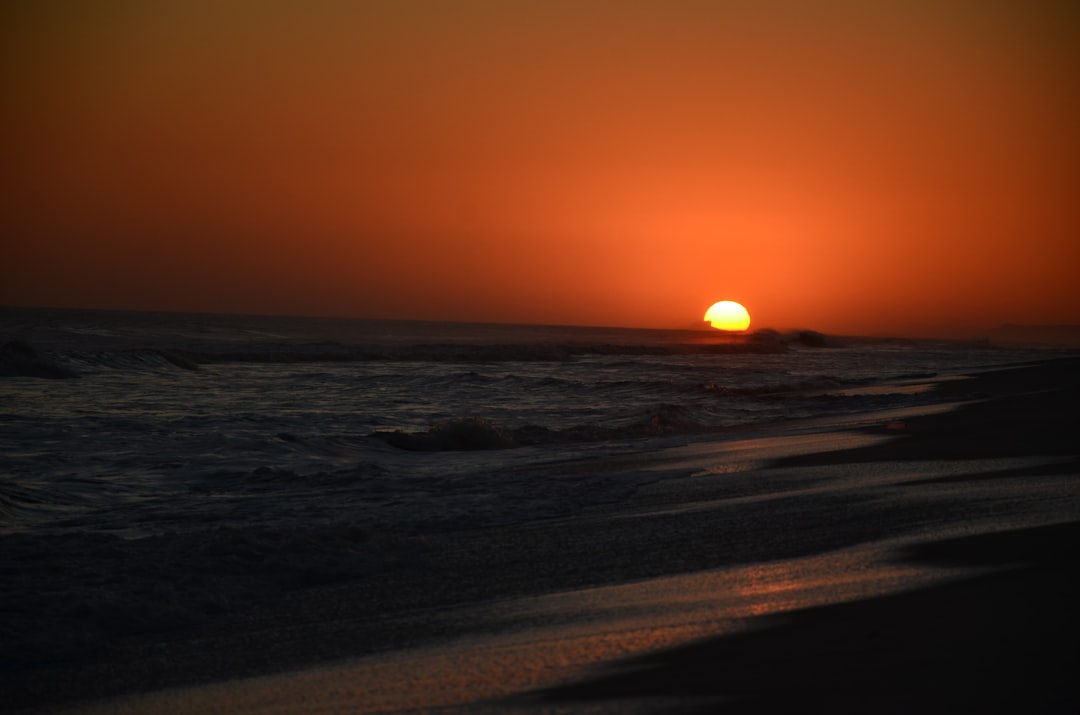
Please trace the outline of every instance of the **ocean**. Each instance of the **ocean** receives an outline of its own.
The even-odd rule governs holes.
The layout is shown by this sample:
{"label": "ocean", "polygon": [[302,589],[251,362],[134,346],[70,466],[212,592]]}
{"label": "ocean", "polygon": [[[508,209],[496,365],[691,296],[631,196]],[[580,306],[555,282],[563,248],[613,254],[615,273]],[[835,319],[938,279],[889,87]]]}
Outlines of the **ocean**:
{"label": "ocean", "polygon": [[0,612],[0,668],[17,669],[90,654],[119,638],[191,626],[303,588],[357,581],[421,557],[378,547],[385,534],[433,535],[564,518],[596,505],[616,502],[671,473],[650,467],[650,455],[753,435],[793,438],[819,420],[851,420],[852,427],[934,401],[933,384],[965,374],[1047,357],[1047,349],[996,346],[990,343],[830,337],[807,331],[728,336],[714,332],[285,317],[0,308]]}

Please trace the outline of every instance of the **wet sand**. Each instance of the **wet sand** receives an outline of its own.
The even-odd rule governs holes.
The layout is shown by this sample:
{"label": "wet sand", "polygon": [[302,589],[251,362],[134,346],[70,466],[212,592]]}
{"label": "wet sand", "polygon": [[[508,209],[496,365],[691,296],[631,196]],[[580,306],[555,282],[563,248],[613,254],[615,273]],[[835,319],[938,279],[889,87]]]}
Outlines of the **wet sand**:
{"label": "wet sand", "polygon": [[1080,507],[1077,402],[1080,397],[1080,361],[1069,359],[942,383],[935,387],[943,402],[963,402],[956,410],[882,415],[674,449],[646,463],[597,465],[596,469],[649,469],[664,477],[628,501],[569,519],[434,537],[392,537],[402,566],[370,581],[304,592],[193,632],[120,644],[95,661],[0,675],[8,709],[134,712],[546,712],[956,712],[1077,712],[1075,578]]}
{"label": "wet sand", "polygon": [[1080,528],[1072,523],[932,543],[909,551],[907,556],[918,561],[1004,565],[1009,569],[898,594],[798,611],[765,630],[701,641],[625,663],[615,673],[550,690],[543,697],[557,703],[597,703],[645,699],[676,704],[688,700],[685,712],[759,713],[764,712],[895,713],[927,712],[1074,713],[1079,711],[1076,605],[1080,600],[1076,574]]}

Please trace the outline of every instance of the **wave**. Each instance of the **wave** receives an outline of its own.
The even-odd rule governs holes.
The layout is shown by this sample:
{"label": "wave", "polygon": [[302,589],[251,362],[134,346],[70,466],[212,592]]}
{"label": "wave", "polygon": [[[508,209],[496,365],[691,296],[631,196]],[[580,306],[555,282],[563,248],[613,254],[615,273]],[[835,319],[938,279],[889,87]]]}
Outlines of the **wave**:
{"label": "wave", "polygon": [[847,388],[861,383],[857,381],[843,381],[827,376],[817,376],[798,380],[756,385],[728,386],[711,383],[706,387],[706,391],[722,396],[739,397],[780,397],[796,393],[810,393],[827,392]]}
{"label": "wave", "polygon": [[24,340],[14,339],[0,347],[0,377],[30,377],[60,379],[77,378],[87,372],[94,372],[105,369],[134,371],[172,369],[195,371],[199,369],[199,361],[181,351],[165,348],[138,348],[110,351],[75,351],[42,353]]}
{"label": "wave", "polygon": [[536,425],[528,425],[511,429],[501,427],[482,417],[457,417],[434,425],[424,432],[409,432],[400,430],[375,432],[371,436],[404,450],[429,452],[507,449],[528,446],[576,442],[591,442],[682,434],[706,433],[717,430],[694,419],[688,409],[677,405],[661,405],[656,411],[640,419],[621,426],[580,425],[557,429]]}
{"label": "wave", "polygon": [[262,346],[259,350],[225,351],[177,351],[186,358],[196,363],[257,362],[275,363],[384,361],[392,362],[481,363],[521,362],[567,362],[584,356],[656,356],[706,354],[775,353],[786,351],[786,343],[771,341],[749,341],[734,343],[683,343],[667,345],[636,345],[609,343],[583,344],[574,343],[564,344],[531,343],[515,344],[423,344],[391,347],[318,343],[307,345]]}
{"label": "wave", "polygon": [[164,348],[139,348],[120,351],[108,351],[85,353],[68,356],[67,363],[85,371],[104,369],[140,371],[147,370],[178,369],[192,371],[197,371],[200,367],[198,362],[191,359],[180,352]]}
{"label": "wave", "polygon": [[426,451],[430,452],[496,449],[502,449],[520,446],[512,431],[498,427],[486,419],[478,417],[464,417],[453,419],[434,425],[425,432],[406,432],[397,430],[389,432],[377,432],[372,435],[381,439],[393,446],[412,451]]}
{"label": "wave", "polygon": [[35,348],[23,340],[16,339],[6,342],[0,349],[0,377],[31,377],[57,379],[77,377],[77,373],[56,362],[49,357],[39,354]]}
{"label": "wave", "polygon": [[7,479],[0,479],[0,516],[3,516],[5,521],[30,520],[42,515],[47,515],[55,511],[63,505],[63,495],[33,486],[22,485]]}
{"label": "wave", "polygon": [[755,337],[761,340],[778,342],[784,344],[815,348],[841,348],[847,346],[844,342],[835,337],[811,330],[796,330],[785,334],[769,329],[765,329],[755,333]]}
{"label": "wave", "polygon": [[138,316],[127,314],[88,317],[82,314],[56,316],[32,314],[4,325],[9,340],[0,351],[0,376],[67,378],[102,370],[197,370],[200,366],[233,363],[270,364],[316,363],[411,362],[482,364],[517,362],[567,363],[588,357],[635,360],[655,357],[705,355],[775,354],[815,347],[840,347],[838,340],[810,330],[784,334],[768,329],[734,337],[707,331],[657,331],[622,329],[434,324],[348,322],[331,324],[316,319],[289,320],[230,316]]}
{"label": "wave", "polygon": [[13,339],[0,348],[0,377],[22,376],[56,378],[71,378],[103,369],[123,370],[178,369],[193,371],[205,365],[241,363],[278,364],[390,362],[424,362],[454,364],[483,364],[517,362],[569,362],[588,356],[660,356],[743,354],[770,354],[787,352],[789,345],[787,341],[770,339],[720,343],[681,343],[665,345],[638,345],[609,343],[581,344],[426,344],[395,346],[352,345],[323,342],[306,344],[278,343],[251,344],[239,349],[223,348],[162,346],[104,350],[81,350],[71,347],[46,353],[40,352],[23,340]]}

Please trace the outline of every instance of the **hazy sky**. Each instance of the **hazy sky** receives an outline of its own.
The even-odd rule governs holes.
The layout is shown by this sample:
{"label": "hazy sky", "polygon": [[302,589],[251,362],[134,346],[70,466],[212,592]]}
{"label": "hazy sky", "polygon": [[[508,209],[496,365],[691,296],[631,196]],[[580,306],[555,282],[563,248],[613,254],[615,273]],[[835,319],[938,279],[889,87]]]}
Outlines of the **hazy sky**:
{"label": "hazy sky", "polygon": [[805,327],[840,333],[965,334],[1005,322],[1080,324],[1080,4],[1067,0],[730,0],[390,0],[379,2],[253,0],[9,1],[0,6],[0,304],[678,327],[696,324],[710,303],[727,297],[745,303],[759,327]]}

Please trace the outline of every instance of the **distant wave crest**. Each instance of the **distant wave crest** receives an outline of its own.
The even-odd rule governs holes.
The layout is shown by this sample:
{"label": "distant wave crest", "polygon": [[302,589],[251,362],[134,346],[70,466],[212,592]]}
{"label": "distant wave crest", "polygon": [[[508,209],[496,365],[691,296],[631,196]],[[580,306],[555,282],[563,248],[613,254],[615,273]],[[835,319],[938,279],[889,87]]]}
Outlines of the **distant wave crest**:
{"label": "distant wave crest", "polygon": [[787,351],[786,342],[769,339],[727,343],[683,343],[664,345],[603,343],[588,344],[580,343],[557,344],[549,343],[493,344],[422,344],[389,347],[324,343],[301,345],[267,345],[240,351],[179,351],[185,358],[195,363],[255,362],[262,363],[345,362],[383,361],[392,362],[479,363],[518,362],[564,362],[591,355],[610,356],[656,356],[694,354],[775,353]]}
{"label": "distant wave crest", "polygon": [[38,351],[34,346],[21,339],[12,339],[0,347],[0,377],[30,377],[60,379],[81,377],[84,373],[105,370],[136,371],[168,369],[199,370],[199,360],[181,351],[165,348],[135,348],[120,350],[53,352],[47,353]]}
{"label": "distant wave crest", "polygon": [[167,369],[197,370],[204,365],[239,363],[272,364],[389,362],[424,362],[458,364],[473,364],[519,362],[568,362],[585,356],[626,356],[630,358],[646,356],[749,354],[771,354],[787,352],[792,340],[764,334],[744,341],[661,344],[580,343],[462,344],[426,344],[391,346],[351,345],[329,342],[248,344],[241,348],[200,346],[156,346],[85,350],[69,348],[43,354],[21,339],[11,340],[0,349],[0,377],[23,376],[57,378],[68,378],[102,370],[124,370],[137,371]]}

